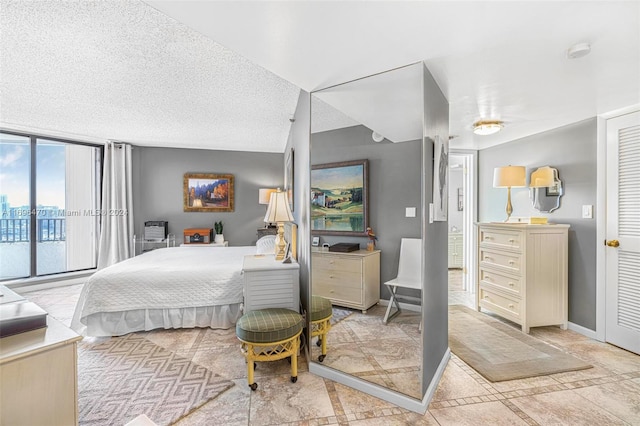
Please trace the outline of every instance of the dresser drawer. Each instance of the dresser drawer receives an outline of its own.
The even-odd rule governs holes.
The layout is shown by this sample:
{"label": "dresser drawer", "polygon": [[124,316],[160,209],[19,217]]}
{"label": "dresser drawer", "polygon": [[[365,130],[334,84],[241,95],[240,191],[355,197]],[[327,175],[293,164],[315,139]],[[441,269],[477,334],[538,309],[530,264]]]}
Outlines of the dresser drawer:
{"label": "dresser drawer", "polygon": [[331,271],[336,272],[351,272],[359,274],[361,273],[361,259],[357,258],[351,258],[335,256],[329,256],[315,255],[312,260],[314,272],[317,270]]}
{"label": "dresser drawer", "polygon": [[521,314],[520,311],[520,300],[516,298],[511,298],[507,296],[499,294],[481,286],[479,295],[480,305],[481,306],[491,311],[499,313],[508,319],[512,319],[517,322],[520,321]]}
{"label": "dresser drawer", "polygon": [[503,252],[481,249],[479,258],[480,262],[480,266],[496,267],[503,270],[519,275],[521,271],[521,255],[516,253]]}
{"label": "dresser drawer", "polygon": [[314,281],[313,284],[313,293],[318,296],[325,297],[340,305],[340,302],[346,302],[349,304],[363,304],[362,295],[362,288],[347,287],[330,282]]}
{"label": "dresser drawer", "polygon": [[498,230],[488,229],[480,229],[480,246],[483,247],[506,248],[516,250],[521,250],[523,237],[521,232],[517,231]]}
{"label": "dresser drawer", "polygon": [[479,278],[481,283],[486,283],[492,285],[497,286],[516,295],[520,295],[521,289],[521,278],[510,277],[496,272],[492,270],[488,270],[483,268],[480,268]]}
{"label": "dresser drawer", "polygon": [[358,273],[319,269],[313,268],[312,271],[312,284],[315,288],[316,285],[326,285],[339,287],[362,288],[362,276]]}

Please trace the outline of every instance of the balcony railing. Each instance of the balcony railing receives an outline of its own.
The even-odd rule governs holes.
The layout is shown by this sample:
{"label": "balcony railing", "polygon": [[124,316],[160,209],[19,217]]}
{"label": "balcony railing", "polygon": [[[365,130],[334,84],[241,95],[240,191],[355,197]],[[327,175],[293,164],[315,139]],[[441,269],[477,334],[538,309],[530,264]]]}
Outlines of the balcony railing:
{"label": "balcony railing", "polygon": [[[2,218],[0,221],[0,243],[30,242],[30,218],[15,219],[11,218]],[[65,218],[38,218],[37,221],[36,237],[38,242],[62,241],[66,241],[66,222]]]}

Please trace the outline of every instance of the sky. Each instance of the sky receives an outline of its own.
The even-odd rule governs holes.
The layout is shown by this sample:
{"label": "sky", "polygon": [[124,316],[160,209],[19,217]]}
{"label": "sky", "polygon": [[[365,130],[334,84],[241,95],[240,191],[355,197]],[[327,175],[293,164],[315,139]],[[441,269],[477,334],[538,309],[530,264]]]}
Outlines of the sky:
{"label": "sky", "polygon": [[363,165],[353,165],[355,166],[350,166],[335,168],[314,169],[311,173],[312,187],[320,189],[333,189],[338,188],[361,187],[363,186]]}
{"label": "sky", "polygon": [[[30,147],[28,138],[9,135],[0,135],[0,194],[6,195],[11,207],[17,207],[29,205],[29,181],[30,159]],[[37,182],[37,204],[65,208],[65,145],[39,139],[37,147],[37,162],[36,166]]]}

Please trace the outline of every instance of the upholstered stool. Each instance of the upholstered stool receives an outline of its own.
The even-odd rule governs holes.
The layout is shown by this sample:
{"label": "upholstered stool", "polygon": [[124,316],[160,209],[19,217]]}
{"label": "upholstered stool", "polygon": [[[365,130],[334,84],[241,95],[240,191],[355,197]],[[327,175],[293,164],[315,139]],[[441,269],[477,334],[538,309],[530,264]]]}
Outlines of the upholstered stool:
{"label": "upholstered stool", "polygon": [[252,390],[256,389],[258,384],[254,382],[254,375],[255,361],[273,361],[289,357],[291,362],[291,380],[294,384],[297,380],[297,356],[300,345],[300,335],[304,325],[304,319],[299,313],[285,308],[270,308],[246,312],[236,323],[236,336],[242,343],[241,349],[247,361],[248,383]]}
{"label": "upholstered stool", "polygon": [[329,299],[318,296],[312,295],[311,313],[310,317],[311,337],[318,337],[317,345],[321,347],[321,354],[318,358],[318,362],[323,362],[327,352],[327,335],[331,327],[330,321],[332,317],[332,305]]}

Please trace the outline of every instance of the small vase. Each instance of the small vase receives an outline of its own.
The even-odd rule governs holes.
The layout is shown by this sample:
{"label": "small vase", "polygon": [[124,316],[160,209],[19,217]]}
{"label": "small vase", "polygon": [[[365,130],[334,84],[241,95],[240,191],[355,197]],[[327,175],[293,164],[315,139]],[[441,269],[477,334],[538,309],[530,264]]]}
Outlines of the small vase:
{"label": "small vase", "polygon": [[367,244],[367,251],[373,251],[375,247],[375,242],[373,241],[369,241]]}
{"label": "small vase", "polygon": [[225,243],[224,242],[224,235],[222,234],[216,234],[214,238],[214,243],[219,244]]}

